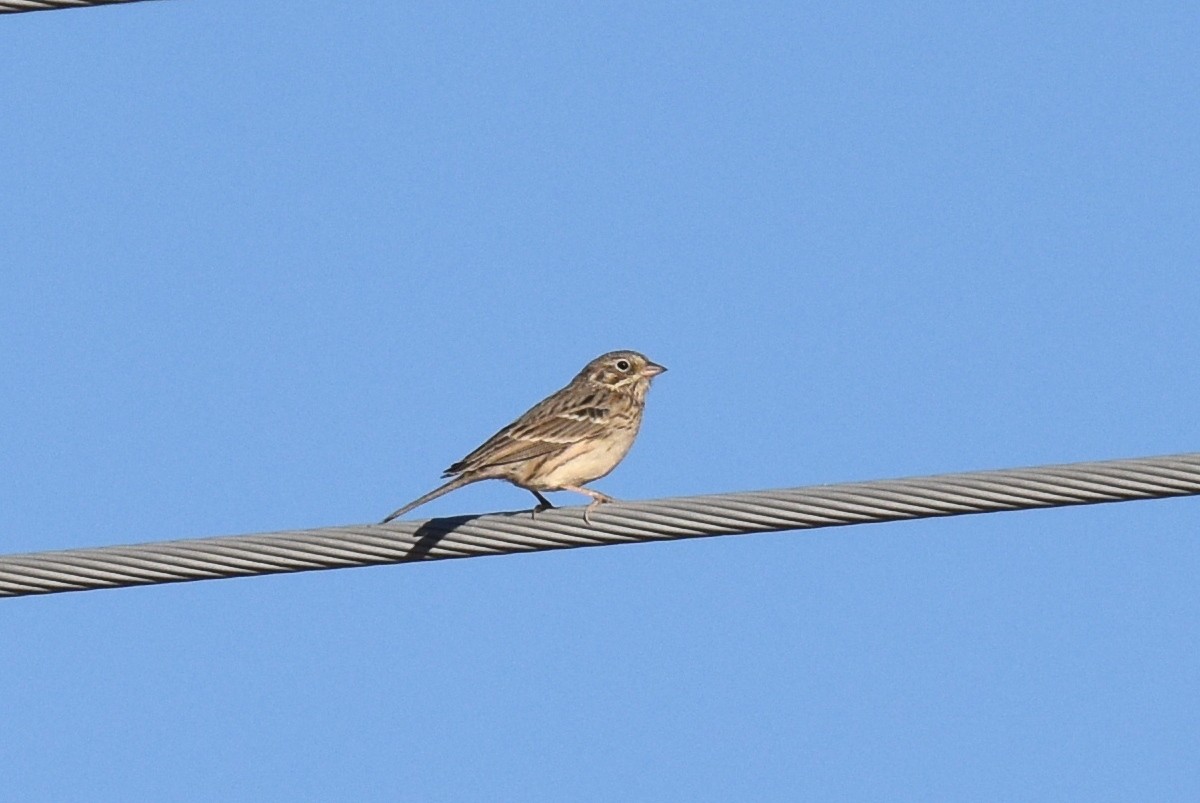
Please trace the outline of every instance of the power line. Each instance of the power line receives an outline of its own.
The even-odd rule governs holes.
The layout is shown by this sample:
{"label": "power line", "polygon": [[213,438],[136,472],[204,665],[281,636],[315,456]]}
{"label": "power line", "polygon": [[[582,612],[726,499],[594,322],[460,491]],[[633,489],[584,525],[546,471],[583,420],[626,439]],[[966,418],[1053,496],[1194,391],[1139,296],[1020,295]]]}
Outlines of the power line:
{"label": "power line", "polygon": [[132,2],[136,2],[139,0],[0,0],[0,14],[83,7]]}
{"label": "power line", "polygon": [[527,511],[375,525],[362,525],[0,556],[0,596],[16,596],[266,574],[539,551],[566,548],[837,526],[842,525],[1200,494],[1200,452],[1179,455],[798,488],[689,497],[604,505],[593,511],[591,526],[584,522],[581,507],[559,508],[533,516]]}

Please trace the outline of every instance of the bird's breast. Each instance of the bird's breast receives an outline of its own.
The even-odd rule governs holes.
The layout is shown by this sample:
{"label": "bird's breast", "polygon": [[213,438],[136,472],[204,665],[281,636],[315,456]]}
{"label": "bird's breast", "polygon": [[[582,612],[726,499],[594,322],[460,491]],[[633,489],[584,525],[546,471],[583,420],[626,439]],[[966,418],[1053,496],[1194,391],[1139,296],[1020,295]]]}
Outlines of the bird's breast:
{"label": "bird's breast", "polygon": [[578,486],[600,478],[611,472],[628,453],[637,435],[637,426],[611,431],[600,438],[587,440],[572,444],[561,452],[551,456],[539,467],[534,478],[538,488],[547,490],[569,486]]}

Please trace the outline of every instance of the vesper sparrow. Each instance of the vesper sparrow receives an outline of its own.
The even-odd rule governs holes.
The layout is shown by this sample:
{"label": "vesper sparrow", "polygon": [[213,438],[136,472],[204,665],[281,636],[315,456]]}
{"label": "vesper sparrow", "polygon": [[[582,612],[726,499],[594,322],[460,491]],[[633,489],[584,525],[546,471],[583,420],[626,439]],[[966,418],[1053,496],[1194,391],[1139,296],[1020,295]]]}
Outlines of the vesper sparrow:
{"label": "vesper sparrow", "polygon": [[634,351],[613,351],[590,361],[568,385],[546,398],[442,473],[452,480],[390,514],[382,523],[388,522],[425,503],[468,484],[487,479],[502,479],[531,492],[539,500],[535,512],[554,507],[540,492],[564,490],[585,494],[593,499],[585,510],[585,519],[590,522],[589,513],[598,504],[615,501],[609,496],[583,486],[606,475],[624,458],[635,440],[642,418],[646,394],[653,378],[667,369]]}

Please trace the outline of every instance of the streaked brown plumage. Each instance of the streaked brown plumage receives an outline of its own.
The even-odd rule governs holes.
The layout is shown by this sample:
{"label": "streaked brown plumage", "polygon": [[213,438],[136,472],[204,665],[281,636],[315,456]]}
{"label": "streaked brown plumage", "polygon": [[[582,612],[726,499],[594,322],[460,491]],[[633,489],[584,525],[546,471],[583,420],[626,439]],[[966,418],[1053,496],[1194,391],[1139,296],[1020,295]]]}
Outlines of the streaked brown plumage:
{"label": "streaked brown plumage", "polygon": [[445,471],[443,475],[454,479],[392,513],[382,523],[392,520],[433,499],[468,484],[487,479],[501,479],[530,491],[539,500],[535,511],[553,507],[541,491],[570,490],[592,497],[584,518],[596,505],[615,500],[583,485],[607,475],[628,454],[640,427],[646,394],[653,378],[667,369],[634,351],[613,351],[590,361],[568,385],[546,398]]}

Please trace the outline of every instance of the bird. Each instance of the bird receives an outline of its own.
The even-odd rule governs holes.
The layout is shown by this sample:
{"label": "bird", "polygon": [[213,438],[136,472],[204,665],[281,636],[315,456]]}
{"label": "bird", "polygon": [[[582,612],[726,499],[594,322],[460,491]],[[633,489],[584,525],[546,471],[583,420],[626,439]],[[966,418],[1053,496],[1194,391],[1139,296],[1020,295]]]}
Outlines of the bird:
{"label": "bird", "polygon": [[590,513],[597,505],[617,501],[612,497],[584,486],[610,473],[627,454],[637,435],[641,424],[647,392],[653,379],[668,369],[635,351],[617,350],[592,359],[566,386],[548,396],[442,473],[449,481],[388,515],[380,524],[385,524],[434,499],[469,484],[488,479],[502,479],[531,492],[538,499],[533,515],[554,507],[541,492],[570,491],[586,495],[592,500],[584,511],[584,519],[590,524]]}

